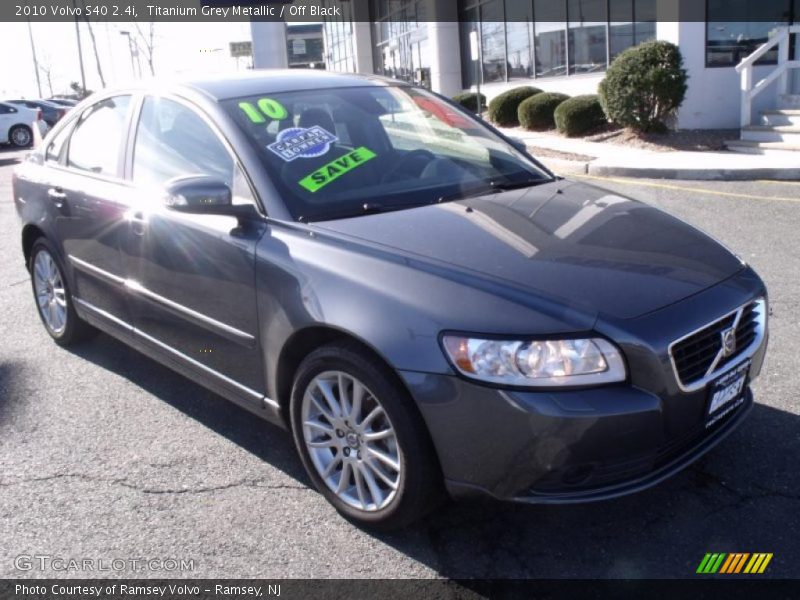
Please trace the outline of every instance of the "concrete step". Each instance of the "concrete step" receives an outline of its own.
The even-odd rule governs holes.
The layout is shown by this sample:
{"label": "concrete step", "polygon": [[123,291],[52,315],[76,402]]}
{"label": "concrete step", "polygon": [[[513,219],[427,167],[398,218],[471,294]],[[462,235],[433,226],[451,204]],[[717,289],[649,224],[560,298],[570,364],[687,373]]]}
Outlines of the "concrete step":
{"label": "concrete step", "polygon": [[784,109],[779,110],[771,110],[761,112],[761,117],[762,125],[769,126],[800,126],[800,110]]}
{"label": "concrete step", "polygon": [[746,140],[725,141],[727,148],[731,151],[750,154],[785,156],[791,152],[798,152],[798,165],[800,165],[800,143],[772,142],[762,142]]}
{"label": "concrete step", "polygon": [[779,101],[779,108],[788,109],[800,109],[800,95],[794,94],[780,96]]}
{"label": "concrete step", "polygon": [[743,128],[741,134],[741,139],[746,141],[767,142],[782,142],[800,146],[800,125],[795,126],[791,125],[781,126],[760,126],[756,125]]}

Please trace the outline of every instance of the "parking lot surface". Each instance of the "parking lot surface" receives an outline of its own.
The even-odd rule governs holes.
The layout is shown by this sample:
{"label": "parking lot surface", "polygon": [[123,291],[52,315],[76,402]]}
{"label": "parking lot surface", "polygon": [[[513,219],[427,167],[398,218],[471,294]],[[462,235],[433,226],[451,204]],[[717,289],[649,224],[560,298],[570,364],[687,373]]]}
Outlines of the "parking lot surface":
{"label": "parking lot surface", "polygon": [[757,405],[743,426],[692,467],[651,490],[630,497],[595,504],[563,507],[532,507],[490,503],[449,504],[416,526],[391,535],[365,533],[346,522],[309,486],[289,436],[105,335],[70,351],[53,345],[37,318],[20,249],[19,226],[11,198],[10,174],[21,153],[0,150],[0,539],[0,577],[83,577],[92,572],[15,569],[16,556],[30,555],[99,560],[146,558],[192,559],[194,569],[186,572],[126,571],[116,576],[395,578],[400,577],[597,578],[692,577],[705,552],[774,552],[766,577],[800,577],[800,239],[800,184],[763,182],[725,183],[591,179],[587,181],[658,206],[706,230],[752,264],[769,285],[772,306],[770,348],[761,378],[755,384]]}

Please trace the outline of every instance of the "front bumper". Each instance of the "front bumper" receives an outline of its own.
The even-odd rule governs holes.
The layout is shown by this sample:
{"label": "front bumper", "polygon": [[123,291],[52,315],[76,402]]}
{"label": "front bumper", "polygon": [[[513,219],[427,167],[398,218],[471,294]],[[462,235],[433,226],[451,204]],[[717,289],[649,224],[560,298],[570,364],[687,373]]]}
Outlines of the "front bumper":
{"label": "front bumper", "polygon": [[[624,384],[578,390],[544,391],[509,391],[477,384],[453,375],[400,372],[420,410],[434,441],[448,489],[453,496],[487,495],[499,499],[530,503],[571,503],[601,500],[635,492],[656,484],[692,463],[724,438],[741,423],[754,405],[749,383],[743,395],[725,417],[707,427],[708,387],[691,392],[680,390],[666,348],[677,337],[675,323],[685,322],[687,311],[702,322],[706,314],[714,316],[766,292],[750,289],[746,296],[735,295],[709,308],[708,300],[718,298],[718,289],[624,325],[612,324],[604,332],[621,344],[629,364],[630,380]],[[728,372],[747,360],[751,360],[750,381],[760,373],[768,341],[766,333],[760,346],[750,354],[740,356],[724,369]],[[684,323],[689,330],[697,325]]]}

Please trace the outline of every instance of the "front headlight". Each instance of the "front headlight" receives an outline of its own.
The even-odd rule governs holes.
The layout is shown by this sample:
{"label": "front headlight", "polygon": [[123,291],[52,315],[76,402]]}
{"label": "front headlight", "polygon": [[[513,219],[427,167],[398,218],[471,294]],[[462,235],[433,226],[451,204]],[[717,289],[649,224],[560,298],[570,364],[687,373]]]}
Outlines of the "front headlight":
{"label": "front headlight", "polygon": [[494,340],[453,335],[444,335],[443,346],[451,362],[462,375],[481,381],[512,386],[540,387],[582,386],[625,381],[626,369],[620,350],[603,338],[582,339],[522,340]]}

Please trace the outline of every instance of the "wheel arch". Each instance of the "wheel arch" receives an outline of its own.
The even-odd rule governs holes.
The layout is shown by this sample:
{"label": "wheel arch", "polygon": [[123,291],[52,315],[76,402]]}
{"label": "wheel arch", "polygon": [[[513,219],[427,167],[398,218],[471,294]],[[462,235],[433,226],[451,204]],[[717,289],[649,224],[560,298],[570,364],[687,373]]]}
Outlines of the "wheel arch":
{"label": "wheel arch", "polygon": [[417,411],[416,404],[410,391],[387,358],[372,345],[350,332],[328,325],[311,325],[293,333],[283,345],[276,366],[274,374],[274,390],[275,398],[279,404],[287,426],[291,430],[291,425],[288,418],[292,387],[297,370],[304,358],[314,350],[322,346],[334,343],[357,348],[371,355],[383,364],[395,382],[405,392]]}
{"label": "wheel arch", "polygon": [[42,237],[46,237],[45,232],[38,226],[34,224],[28,224],[23,227],[21,238],[22,247],[26,268],[29,266],[30,262],[31,253],[36,240]]}

